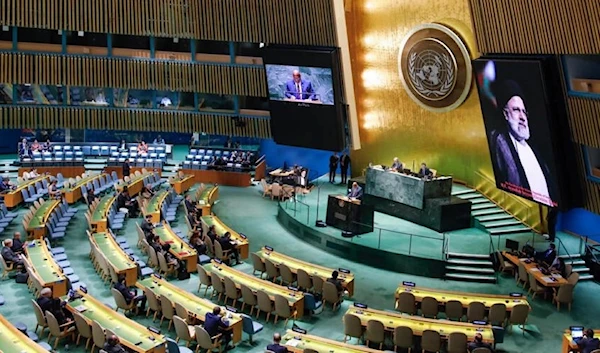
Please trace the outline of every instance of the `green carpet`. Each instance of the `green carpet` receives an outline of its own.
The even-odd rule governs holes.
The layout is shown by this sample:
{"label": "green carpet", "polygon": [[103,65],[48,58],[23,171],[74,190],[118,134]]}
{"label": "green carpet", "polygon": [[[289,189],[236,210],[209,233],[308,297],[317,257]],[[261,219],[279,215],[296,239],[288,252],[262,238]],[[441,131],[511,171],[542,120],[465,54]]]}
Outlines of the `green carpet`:
{"label": "green carpet", "polygon": [[[277,202],[261,197],[262,193],[259,186],[246,188],[220,187],[220,198],[213,210],[227,225],[249,236],[251,251],[255,251],[267,244],[279,251],[306,261],[334,268],[342,267],[351,269],[356,274],[355,300],[379,309],[393,309],[394,299],[393,292],[401,281],[412,281],[421,286],[473,292],[504,294],[519,291],[513,279],[506,276],[500,278],[499,284],[482,284],[445,281],[390,272],[351,262],[310,246],[283,229],[276,220]],[[531,301],[533,309],[529,319],[528,332],[524,337],[516,326],[512,334],[507,334],[505,342],[497,346],[499,350],[511,352],[557,352],[561,343],[562,331],[570,325],[600,326],[596,318],[600,317],[600,303],[597,299],[598,284],[591,282],[582,282],[577,285],[572,313],[564,309],[559,313],[551,303],[542,299]],[[85,231],[87,227],[84,216],[85,206],[79,205],[79,211],[68,228],[66,239],[60,245],[64,247],[75,272],[87,286],[91,295],[114,306],[108,285],[103,283],[94,270],[88,256],[89,246]],[[8,280],[0,282],[0,293],[6,298],[6,304],[0,307],[0,313],[13,322],[19,321],[27,324],[30,329],[35,328],[35,316],[31,308],[30,300],[32,296],[25,285]],[[334,312],[328,307],[321,313],[309,319],[305,318],[296,323],[312,334],[336,340],[343,340],[342,316],[351,301],[346,299],[341,310]],[[249,345],[246,334],[235,350],[241,352],[263,352],[273,333],[284,331],[283,322],[273,325],[271,320],[262,332],[254,336],[254,346]],[[135,246],[137,238],[133,223],[141,219],[127,221],[123,232],[136,255],[142,256]],[[181,281],[173,280],[178,286],[195,293],[199,280],[194,273],[189,280]],[[7,238],[15,230],[22,230],[20,216],[10,228],[2,232],[1,239]],[[186,230],[181,207],[175,228]],[[252,263],[248,262],[235,268],[251,273]],[[151,325],[151,319],[135,317],[142,325]],[[83,352],[83,348],[70,344],[70,352]],[[265,319],[263,314],[259,320],[264,325]],[[174,337],[174,329],[168,335]],[[412,246],[420,246],[418,242]],[[162,329],[167,330],[164,323]]]}

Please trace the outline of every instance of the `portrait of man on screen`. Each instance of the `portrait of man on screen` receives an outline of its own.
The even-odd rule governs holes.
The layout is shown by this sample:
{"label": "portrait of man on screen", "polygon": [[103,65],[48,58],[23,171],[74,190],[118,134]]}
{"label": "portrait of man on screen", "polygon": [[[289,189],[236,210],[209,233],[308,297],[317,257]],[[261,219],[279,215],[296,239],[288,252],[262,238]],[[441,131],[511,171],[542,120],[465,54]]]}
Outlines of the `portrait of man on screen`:
{"label": "portrait of man on screen", "polygon": [[286,86],[285,97],[289,99],[297,100],[316,99],[314,94],[314,90],[312,84],[309,80],[302,80],[301,74],[299,70],[293,70],[292,75],[292,79],[286,82]]}

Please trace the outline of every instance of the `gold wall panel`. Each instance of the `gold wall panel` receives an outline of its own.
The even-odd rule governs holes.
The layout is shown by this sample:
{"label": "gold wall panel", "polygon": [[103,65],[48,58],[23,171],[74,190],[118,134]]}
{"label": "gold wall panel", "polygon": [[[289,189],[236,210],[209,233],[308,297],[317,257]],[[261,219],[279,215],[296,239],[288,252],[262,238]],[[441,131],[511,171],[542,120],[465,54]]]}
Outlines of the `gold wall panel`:
{"label": "gold wall panel", "polygon": [[421,162],[426,162],[430,167],[478,189],[489,198],[531,226],[539,229],[539,211],[537,205],[500,191],[495,186],[486,135],[475,84],[472,83],[470,95],[462,105],[453,111],[442,113],[433,113],[422,108],[412,101],[402,86],[398,69],[398,51],[403,38],[410,29],[422,23],[435,22],[443,23],[454,29],[463,39],[474,58],[478,55],[471,24],[468,0],[437,1],[431,0],[355,0],[346,2],[349,43],[354,75],[354,84],[362,149],[352,152],[352,173],[358,176],[370,162],[390,165],[396,155],[411,169],[418,169]]}
{"label": "gold wall panel", "polygon": [[600,50],[600,41],[598,37],[600,30],[600,2],[586,0],[469,0],[471,8],[477,41],[481,53],[516,53],[539,54],[597,54]]}
{"label": "gold wall panel", "polygon": [[78,86],[165,90],[262,97],[266,97],[267,93],[264,69],[260,67],[235,67],[219,65],[142,60],[130,60],[111,58],[98,58],[55,55],[38,55],[18,53],[0,53],[0,83],[21,83]]}
{"label": "gold wall panel", "polygon": [[232,117],[206,113],[197,113],[174,111],[147,111],[120,109],[103,109],[68,107],[36,107],[0,106],[0,129],[53,129],[57,128],[150,131],[159,131],[189,133],[193,131],[202,131],[209,134],[228,135],[270,139],[271,135],[268,116],[261,118],[240,117],[239,121],[244,122],[246,127],[237,127]]}
{"label": "gold wall panel", "polygon": [[0,25],[4,25],[39,28],[146,36],[171,37],[211,40],[235,41],[332,46],[337,45],[333,12],[333,2],[342,0],[315,0],[293,1],[270,0],[42,0],[0,0]]}

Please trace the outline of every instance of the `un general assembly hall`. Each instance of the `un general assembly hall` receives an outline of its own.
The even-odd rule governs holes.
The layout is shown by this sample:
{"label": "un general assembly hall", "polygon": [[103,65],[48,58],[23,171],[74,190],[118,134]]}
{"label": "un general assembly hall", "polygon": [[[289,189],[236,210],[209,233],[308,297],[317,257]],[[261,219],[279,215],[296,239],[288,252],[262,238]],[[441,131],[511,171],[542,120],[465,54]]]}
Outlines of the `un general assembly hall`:
{"label": "un general assembly hall", "polygon": [[579,0],[0,0],[0,353],[197,353],[201,352],[330,353],[422,352],[439,353],[600,353],[600,1]]}

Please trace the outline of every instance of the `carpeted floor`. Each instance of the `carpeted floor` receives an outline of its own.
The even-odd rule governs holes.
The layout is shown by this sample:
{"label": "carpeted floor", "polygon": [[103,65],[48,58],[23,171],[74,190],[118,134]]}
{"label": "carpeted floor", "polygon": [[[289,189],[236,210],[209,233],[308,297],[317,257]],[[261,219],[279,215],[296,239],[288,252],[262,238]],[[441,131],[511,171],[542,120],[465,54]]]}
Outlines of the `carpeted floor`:
{"label": "carpeted floor", "polygon": [[[356,274],[355,300],[380,309],[393,309],[393,293],[399,282],[407,280],[412,281],[421,286],[473,292],[505,294],[511,292],[519,291],[511,277],[503,276],[498,284],[485,284],[454,282],[400,274],[373,268],[342,259],[310,246],[283,229],[276,220],[277,203],[267,198],[261,198],[261,191],[259,186],[247,188],[220,187],[220,198],[213,210],[226,224],[249,237],[251,251],[255,251],[267,244],[279,251],[306,261],[335,268],[342,267],[351,269]],[[597,319],[600,315],[600,303],[597,299],[599,287],[595,282],[584,282],[577,284],[572,313],[564,309],[559,313],[550,302],[537,298],[531,302],[533,309],[529,318],[528,332],[523,336],[518,328],[506,336],[505,341],[497,349],[509,352],[557,352],[561,343],[563,330],[571,325],[594,325],[600,327]],[[65,241],[60,245],[64,247],[75,272],[87,286],[91,294],[106,303],[114,304],[108,285],[103,283],[95,272],[88,257],[89,247],[85,232],[86,226],[84,215],[85,206],[79,205],[80,210],[69,226]],[[32,330],[35,326],[35,317],[30,304],[32,297],[25,285],[17,284],[12,280],[0,281],[0,293],[6,298],[6,304],[0,307],[0,313],[12,322],[25,322]],[[343,340],[342,316],[351,300],[346,300],[340,310],[333,312],[328,307],[321,313],[296,323],[312,334],[337,340]],[[249,352],[263,352],[273,333],[284,331],[283,322],[276,324],[266,323],[262,315],[259,321],[265,325],[265,329],[254,337],[254,346],[248,344],[247,335],[234,351]],[[138,256],[142,256],[135,246],[137,237],[133,224],[141,219],[127,220],[126,227],[123,233]],[[189,280],[181,281],[173,280],[178,286],[195,293],[199,280],[194,273]],[[7,238],[15,230],[22,230],[20,218],[14,221],[13,226],[2,233],[1,238]],[[253,268],[248,260],[235,268],[251,273]],[[181,211],[176,227],[184,231],[186,227]],[[83,352],[83,348],[70,343],[69,352]],[[145,325],[151,325],[151,319],[137,317],[133,318]],[[174,337],[174,330],[167,334]],[[166,330],[166,323],[161,329]],[[66,351],[62,346],[60,351]]]}

